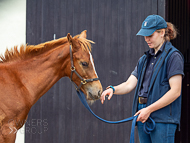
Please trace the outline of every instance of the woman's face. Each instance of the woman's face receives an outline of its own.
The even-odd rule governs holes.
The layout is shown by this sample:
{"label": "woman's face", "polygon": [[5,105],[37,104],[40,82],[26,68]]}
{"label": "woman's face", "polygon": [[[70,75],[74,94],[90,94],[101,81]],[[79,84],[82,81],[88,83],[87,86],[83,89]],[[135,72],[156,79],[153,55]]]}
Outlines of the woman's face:
{"label": "woman's face", "polygon": [[159,49],[162,45],[164,41],[164,37],[163,39],[165,33],[165,29],[161,29],[163,30],[159,30],[159,32],[155,31],[152,35],[148,36],[144,36],[145,40],[147,43],[149,47],[150,48],[154,48],[155,50],[158,49],[159,51]]}

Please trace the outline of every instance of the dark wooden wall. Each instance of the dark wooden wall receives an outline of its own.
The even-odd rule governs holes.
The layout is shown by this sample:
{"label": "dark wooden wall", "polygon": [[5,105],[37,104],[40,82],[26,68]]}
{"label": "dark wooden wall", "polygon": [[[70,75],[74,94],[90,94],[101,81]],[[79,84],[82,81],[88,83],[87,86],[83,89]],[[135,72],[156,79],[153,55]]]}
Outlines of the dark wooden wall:
{"label": "dark wooden wall", "polygon": [[[144,38],[136,36],[136,34],[140,28],[143,20],[150,14],[158,14],[165,17],[165,0],[144,0],[142,1],[136,0],[55,0],[27,0],[27,19],[26,40],[28,44],[38,44],[46,41],[53,40],[53,35],[56,34],[56,38],[64,37],[69,33],[74,36],[84,30],[87,30],[88,38],[92,40],[96,43],[93,47],[92,55],[95,61],[96,69],[104,89],[109,85],[116,85],[126,80],[134,69],[139,58],[148,47],[144,41]],[[89,113],[83,106],[79,100],[73,87],[68,78],[62,78],[59,82],[54,85],[31,109],[26,125],[25,134],[26,132],[25,141],[27,143],[111,143],[125,143],[129,142],[131,125],[131,122],[122,124],[112,125],[101,122]],[[131,110],[133,97],[133,93],[123,96],[114,96],[111,101],[106,101],[104,105],[101,105],[100,101],[95,102],[91,107],[94,112],[99,116],[108,120],[120,120],[131,116]],[[139,141],[136,133],[135,142],[138,143]]]}
{"label": "dark wooden wall", "polygon": [[171,22],[175,25],[178,30],[179,34],[175,40],[171,41],[173,45],[181,51],[184,56],[185,66],[184,70],[185,76],[183,80],[182,91],[182,104],[181,123],[181,130],[176,132],[176,143],[189,143],[190,141],[190,122],[189,124],[190,116],[190,99],[189,95],[190,87],[189,83],[190,81],[190,0],[167,0],[166,7],[167,11],[166,16],[167,21]]}
{"label": "dark wooden wall", "polygon": [[172,44],[178,48],[182,53],[184,56],[185,63],[190,63],[190,57],[187,55],[190,55],[190,49],[189,51],[190,45],[190,9],[190,0],[181,1],[179,0],[168,0],[166,4],[167,4],[166,8],[168,12],[167,11],[166,18],[167,18],[169,22],[171,22],[175,25],[178,30],[178,34],[179,33],[176,39],[172,41]]}

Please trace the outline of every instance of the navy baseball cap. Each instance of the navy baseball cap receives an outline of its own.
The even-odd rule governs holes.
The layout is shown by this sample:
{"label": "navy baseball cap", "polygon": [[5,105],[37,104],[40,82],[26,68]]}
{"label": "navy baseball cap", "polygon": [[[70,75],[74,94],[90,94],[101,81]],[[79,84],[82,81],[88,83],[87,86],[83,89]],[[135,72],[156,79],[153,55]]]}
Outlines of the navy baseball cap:
{"label": "navy baseball cap", "polygon": [[156,30],[160,29],[167,28],[167,24],[166,22],[161,16],[157,15],[149,15],[143,22],[141,28],[137,34],[135,35],[148,36],[149,36],[153,34]]}

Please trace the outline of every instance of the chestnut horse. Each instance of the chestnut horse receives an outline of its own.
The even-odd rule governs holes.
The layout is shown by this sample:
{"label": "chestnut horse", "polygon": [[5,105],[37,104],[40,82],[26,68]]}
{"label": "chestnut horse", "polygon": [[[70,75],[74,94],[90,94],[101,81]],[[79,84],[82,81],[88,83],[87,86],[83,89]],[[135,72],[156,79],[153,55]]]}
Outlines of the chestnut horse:
{"label": "chestnut horse", "polygon": [[[20,129],[23,125],[15,123],[18,121],[26,121],[29,111],[36,102],[41,97],[61,78],[66,76],[69,77],[71,76],[71,72],[76,70],[79,76],[74,72],[72,72],[72,80],[76,85],[82,87],[80,88],[86,95],[87,100],[96,100],[100,98],[102,90],[101,84],[97,76],[94,65],[92,56],[90,52],[91,50],[91,45],[92,41],[86,39],[86,31],[84,31],[79,35],[73,37],[69,34],[65,37],[55,40],[43,43],[35,46],[31,45],[21,46],[19,51],[16,46],[15,48],[10,50],[6,50],[4,56],[1,56],[0,71],[0,143],[14,143],[16,136],[15,130]],[[91,80],[86,83],[87,79],[94,79],[96,80]]]}

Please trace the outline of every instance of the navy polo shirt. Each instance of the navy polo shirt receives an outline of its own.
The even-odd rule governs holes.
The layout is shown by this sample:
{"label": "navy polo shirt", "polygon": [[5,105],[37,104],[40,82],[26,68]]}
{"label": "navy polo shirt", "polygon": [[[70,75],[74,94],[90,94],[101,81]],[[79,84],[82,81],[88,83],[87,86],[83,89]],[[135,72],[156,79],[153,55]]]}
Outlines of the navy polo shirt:
{"label": "navy polo shirt", "polygon": [[[151,48],[148,53],[147,58],[148,56],[146,71],[145,70],[145,75],[143,80],[142,87],[141,86],[139,93],[138,91],[138,96],[143,97],[148,97],[148,91],[152,75],[154,67],[154,66],[161,55],[165,47],[165,45],[166,41],[158,51],[155,55],[154,51],[155,50]],[[177,52],[174,52],[169,59],[167,65],[167,77],[169,81],[169,78],[175,75],[179,74],[184,75],[183,70],[184,65],[183,64],[183,59],[181,55]],[[135,76],[136,77],[138,77],[138,63],[134,70],[131,74]]]}

